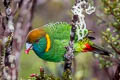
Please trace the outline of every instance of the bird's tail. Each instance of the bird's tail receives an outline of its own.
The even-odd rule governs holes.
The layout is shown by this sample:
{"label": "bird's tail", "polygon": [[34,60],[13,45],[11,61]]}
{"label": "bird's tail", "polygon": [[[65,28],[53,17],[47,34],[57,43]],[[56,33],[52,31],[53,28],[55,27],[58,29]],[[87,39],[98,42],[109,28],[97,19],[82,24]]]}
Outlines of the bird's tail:
{"label": "bird's tail", "polygon": [[92,46],[94,49],[92,52],[96,54],[104,55],[108,55],[108,56],[113,53],[109,52],[111,51],[105,50],[105,49],[94,44]]}
{"label": "bird's tail", "polygon": [[[76,45],[77,47],[74,48],[74,54],[76,55],[80,53],[80,52],[84,52],[82,53],[87,52],[93,52],[93,54],[107,55],[108,56],[113,53],[111,53],[111,52],[105,49],[94,44],[92,45],[86,44],[85,46],[87,47],[83,49],[82,46]],[[84,46],[83,45],[83,47],[84,47]]]}

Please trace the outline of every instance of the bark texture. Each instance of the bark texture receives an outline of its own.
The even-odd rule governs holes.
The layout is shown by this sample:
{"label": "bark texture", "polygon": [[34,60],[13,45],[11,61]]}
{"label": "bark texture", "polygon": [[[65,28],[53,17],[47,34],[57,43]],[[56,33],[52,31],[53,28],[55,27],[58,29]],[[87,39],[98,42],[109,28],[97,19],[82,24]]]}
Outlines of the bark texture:
{"label": "bark texture", "polygon": [[[36,1],[37,0],[3,0],[3,3],[5,8],[5,12],[0,12],[0,31],[1,29],[0,34],[0,80],[18,80],[18,69],[19,57],[23,46],[26,39],[26,36],[28,32],[32,25],[33,12]],[[17,20],[16,23],[14,20],[16,13],[19,9]]]}

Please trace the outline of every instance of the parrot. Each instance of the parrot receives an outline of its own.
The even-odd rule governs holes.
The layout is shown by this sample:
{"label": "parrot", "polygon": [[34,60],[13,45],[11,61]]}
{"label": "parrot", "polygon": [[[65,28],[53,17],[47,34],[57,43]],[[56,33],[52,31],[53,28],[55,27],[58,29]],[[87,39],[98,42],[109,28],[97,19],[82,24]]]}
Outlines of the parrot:
{"label": "parrot", "polygon": [[[72,26],[66,22],[57,22],[55,23],[50,23],[45,25],[38,28],[36,28],[30,31],[27,36],[26,41],[26,48],[25,53],[28,54],[30,50],[33,50],[38,57],[46,61],[53,62],[60,62],[65,60],[64,56],[66,52],[66,51],[65,47],[69,45],[70,38],[70,34]],[[101,47],[99,47],[92,42],[90,38],[94,39],[91,37],[87,36],[81,40],[78,41],[77,39],[77,35],[75,35],[75,39],[73,48],[74,50],[74,55],[76,55],[82,52],[83,53],[87,52],[91,52],[105,55],[109,55],[111,53],[107,51]]]}

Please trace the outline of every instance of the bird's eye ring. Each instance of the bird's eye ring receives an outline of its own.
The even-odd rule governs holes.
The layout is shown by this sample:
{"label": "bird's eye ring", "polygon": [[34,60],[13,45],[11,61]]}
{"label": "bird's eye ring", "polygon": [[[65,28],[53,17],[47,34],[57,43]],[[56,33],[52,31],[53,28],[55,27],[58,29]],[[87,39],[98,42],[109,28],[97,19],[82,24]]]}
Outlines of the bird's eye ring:
{"label": "bird's eye ring", "polygon": [[36,39],[38,40],[34,41],[38,43],[39,41],[39,39]]}

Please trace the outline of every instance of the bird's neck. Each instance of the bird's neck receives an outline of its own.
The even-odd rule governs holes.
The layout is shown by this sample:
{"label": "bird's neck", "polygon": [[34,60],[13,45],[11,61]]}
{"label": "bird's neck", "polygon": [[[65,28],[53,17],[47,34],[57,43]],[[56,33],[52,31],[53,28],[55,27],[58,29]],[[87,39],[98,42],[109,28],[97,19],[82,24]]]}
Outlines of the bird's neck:
{"label": "bird's neck", "polygon": [[40,38],[40,40],[39,41],[34,43],[33,46],[33,50],[38,54],[42,54],[49,51],[51,47],[51,40],[49,35],[47,33],[44,37]]}
{"label": "bird's neck", "polygon": [[39,38],[41,39],[37,42],[33,43],[33,48],[34,52],[38,55],[42,55],[45,51],[47,42],[45,37],[41,37],[43,38]]}

